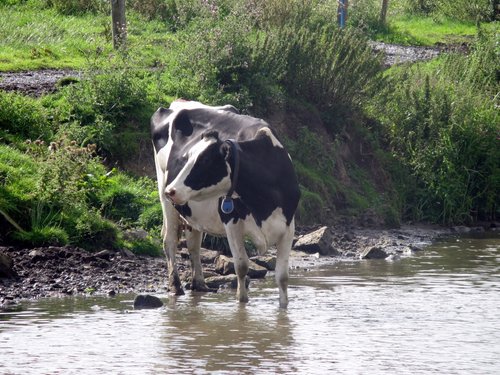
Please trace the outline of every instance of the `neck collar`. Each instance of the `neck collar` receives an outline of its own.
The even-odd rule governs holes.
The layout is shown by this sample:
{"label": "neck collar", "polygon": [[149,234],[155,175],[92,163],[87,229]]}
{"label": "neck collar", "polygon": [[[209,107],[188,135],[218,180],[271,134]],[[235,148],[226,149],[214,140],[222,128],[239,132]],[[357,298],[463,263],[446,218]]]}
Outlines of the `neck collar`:
{"label": "neck collar", "polygon": [[236,185],[238,179],[240,163],[239,152],[240,148],[237,142],[233,139],[229,139],[225,141],[230,147],[230,153],[227,159],[232,156],[233,166],[232,171],[231,186],[225,197],[223,199],[221,205],[221,209],[225,214],[229,214],[233,212],[234,208],[234,203],[232,198]]}

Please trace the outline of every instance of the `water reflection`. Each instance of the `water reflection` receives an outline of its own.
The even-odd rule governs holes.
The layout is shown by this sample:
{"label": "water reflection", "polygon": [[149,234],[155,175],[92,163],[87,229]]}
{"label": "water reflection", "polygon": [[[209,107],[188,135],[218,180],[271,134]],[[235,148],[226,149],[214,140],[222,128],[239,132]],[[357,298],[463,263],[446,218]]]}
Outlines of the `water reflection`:
{"label": "water reflection", "polygon": [[[222,297],[215,295],[207,301],[205,297],[201,300],[195,299],[189,304],[178,303],[170,304],[166,319],[161,326],[162,357],[166,359],[167,366],[159,369],[181,371],[185,369],[204,371],[217,371],[223,369],[240,373],[245,370],[258,368],[262,370],[294,372],[293,362],[287,361],[288,355],[286,349],[294,345],[290,327],[290,322],[287,312],[268,304],[263,309],[259,310],[235,303],[232,295]],[[256,308],[259,302],[255,301],[252,306]]]}
{"label": "water reflection", "polygon": [[318,269],[293,271],[289,291],[290,303],[287,312],[278,308],[276,287],[272,278],[252,283],[250,304],[237,304],[233,292],[200,295],[190,294],[177,298],[164,296],[165,307],[158,310],[132,311],[133,296],[48,299],[24,305],[22,310],[0,314],[0,374],[106,373],[129,374],[198,374],[206,373],[239,374],[243,373],[314,374],[332,373],[341,374],[429,374],[487,374],[500,373],[497,359],[500,355],[500,238],[460,239],[455,238],[435,245],[410,257],[391,262],[380,260],[339,262]]}

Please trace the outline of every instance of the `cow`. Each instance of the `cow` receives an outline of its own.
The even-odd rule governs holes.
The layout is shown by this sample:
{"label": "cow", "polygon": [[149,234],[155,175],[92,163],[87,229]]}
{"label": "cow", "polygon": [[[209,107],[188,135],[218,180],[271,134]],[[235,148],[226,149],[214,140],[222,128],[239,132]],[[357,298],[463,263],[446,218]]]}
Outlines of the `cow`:
{"label": "cow", "polygon": [[176,266],[175,255],[182,228],[190,228],[184,232],[192,266],[191,290],[208,291],[203,275],[200,257],[200,249],[203,233],[226,237],[234,260],[237,277],[237,297],[241,303],[248,302],[248,293],[245,281],[248,270],[248,258],[244,245],[245,235],[250,238],[261,256],[271,246],[276,244],[277,254],[275,277],[279,290],[279,303],[282,308],[287,308],[288,265],[295,227],[294,218],[300,196],[300,190],[290,156],[267,123],[263,120],[240,114],[232,105],[218,106],[208,106],[197,101],[173,101],[168,109],[161,107],[151,116],[151,128],[159,193],[163,214],[162,240],[169,273],[169,291],[177,295],[184,294]]}

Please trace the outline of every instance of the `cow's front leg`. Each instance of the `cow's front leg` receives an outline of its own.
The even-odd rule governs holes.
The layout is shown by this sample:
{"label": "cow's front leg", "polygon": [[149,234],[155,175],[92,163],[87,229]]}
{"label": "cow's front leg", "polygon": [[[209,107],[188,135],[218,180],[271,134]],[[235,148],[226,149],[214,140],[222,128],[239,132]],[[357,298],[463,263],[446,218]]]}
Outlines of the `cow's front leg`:
{"label": "cow's front leg", "polygon": [[167,259],[168,275],[168,287],[170,292],[176,295],[183,295],[184,293],[178,273],[176,262],[176,253],[179,237],[179,217],[173,206],[169,202],[165,201],[162,204],[164,217],[164,221],[162,229],[163,249]]}
{"label": "cow's front leg", "polygon": [[248,302],[248,291],[246,285],[246,278],[249,267],[249,260],[244,246],[243,233],[240,224],[230,224],[232,223],[226,225],[226,234],[233,258],[238,283],[237,288],[237,294],[239,302],[244,303]]}
{"label": "cow's front leg", "polygon": [[204,279],[203,271],[201,263],[200,254],[200,250],[202,238],[202,232],[192,229],[194,230],[186,231],[186,236],[187,246],[190,253],[191,267],[192,278],[191,285],[191,289],[197,291],[201,291],[205,292],[212,291],[207,286]]}
{"label": "cow's front leg", "polygon": [[277,260],[275,272],[275,277],[279,290],[279,304],[281,308],[287,308],[288,302],[288,296],[287,292],[289,275],[289,258],[293,241],[294,232],[295,228],[293,219],[292,222],[288,229],[284,234],[280,241],[277,244]]}

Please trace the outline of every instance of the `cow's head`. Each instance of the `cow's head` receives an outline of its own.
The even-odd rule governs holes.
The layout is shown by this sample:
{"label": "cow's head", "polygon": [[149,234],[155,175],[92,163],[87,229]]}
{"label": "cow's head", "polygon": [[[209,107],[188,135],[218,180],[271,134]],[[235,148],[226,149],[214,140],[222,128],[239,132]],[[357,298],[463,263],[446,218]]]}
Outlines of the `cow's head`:
{"label": "cow's head", "polygon": [[179,112],[172,121],[170,128],[171,144],[167,166],[167,176],[165,186],[165,193],[174,204],[183,204],[190,200],[199,201],[224,195],[231,187],[231,168],[234,151],[228,143],[221,140],[217,131],[207,130],[207,123],[198,117],[190,109]]}
{"label": "cow's head", "polygon": [[151,120],[151,127],[154,145],[157,155],[156,161],[159,168],[164,171],[162,184],[164,193],[176,204],[183,204],[190,200],[201,200],[225,194],[231,185],[230,176],[231,147],[220,139],[219,133],[210,130],[213,124],[224,121],[225,113],[238,113],[234,107],[229,105],[217,107],[210,107],[197,102],[176,101],[172,103],[169,109],[161,108],[154,114]]}

